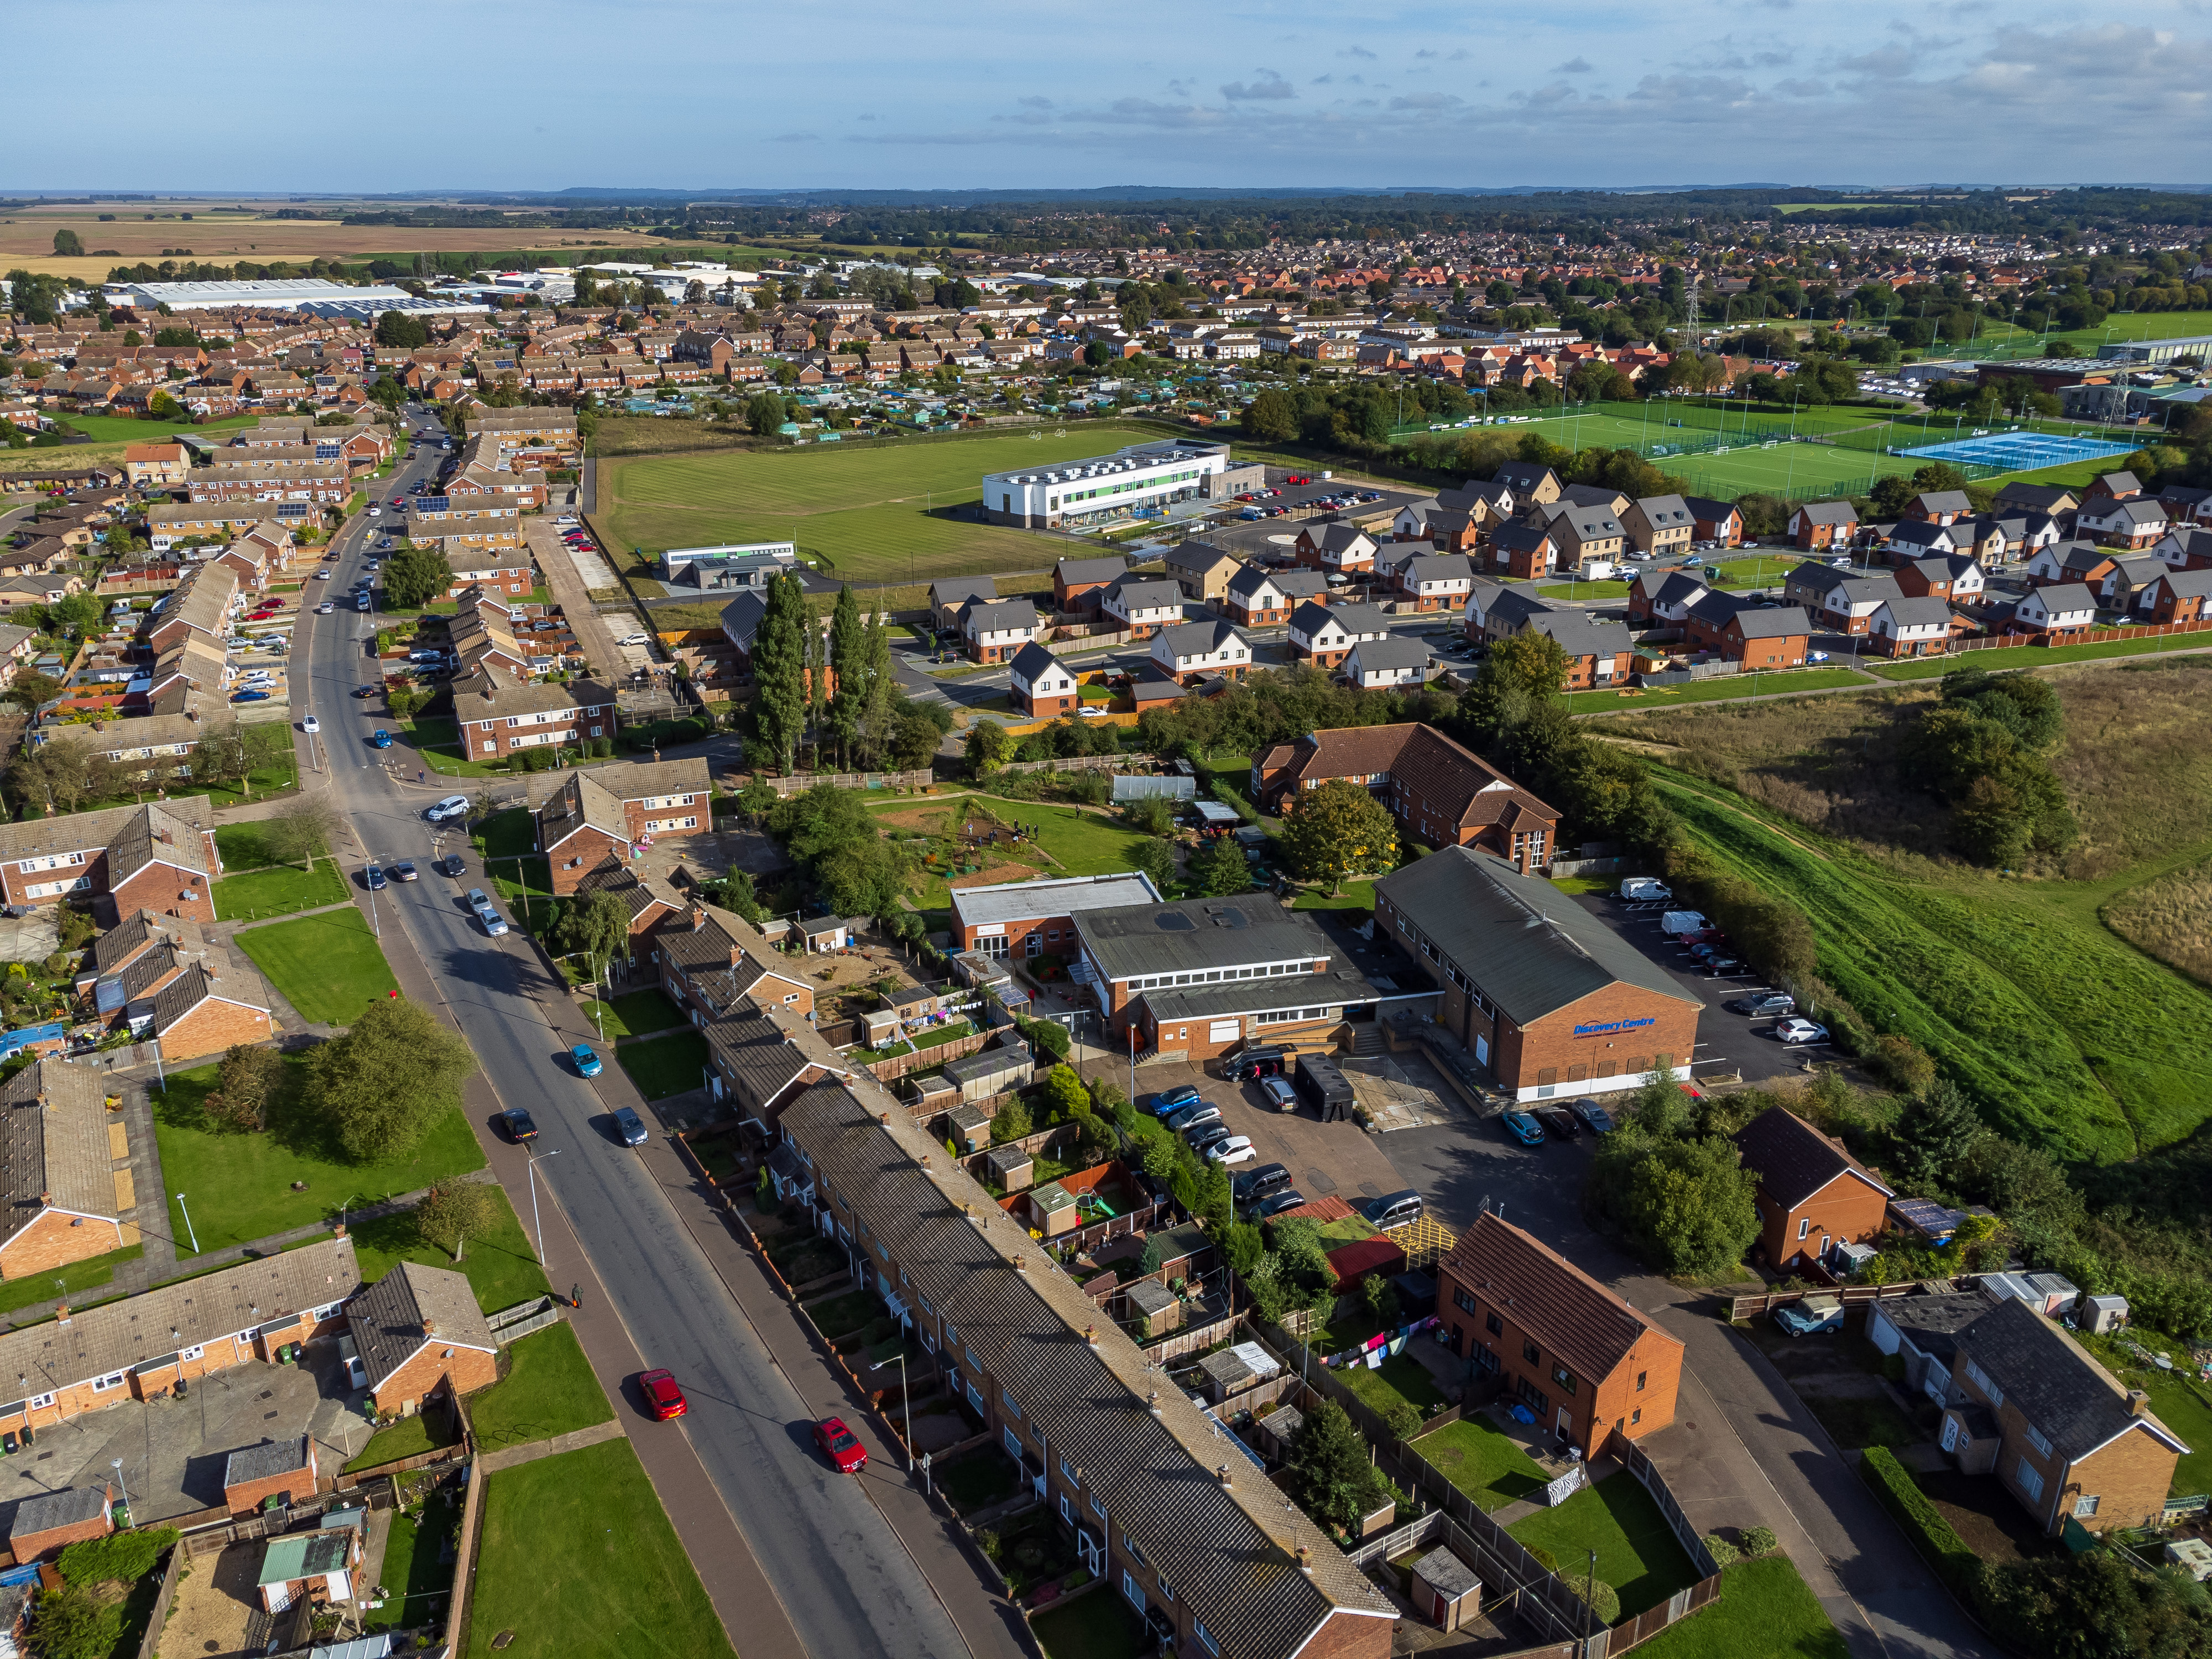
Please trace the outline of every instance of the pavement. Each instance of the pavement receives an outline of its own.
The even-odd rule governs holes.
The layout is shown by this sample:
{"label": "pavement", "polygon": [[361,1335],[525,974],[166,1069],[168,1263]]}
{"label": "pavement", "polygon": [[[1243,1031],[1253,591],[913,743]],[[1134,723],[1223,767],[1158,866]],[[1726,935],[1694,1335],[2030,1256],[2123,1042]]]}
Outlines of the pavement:
{"label": "pavement", "polygon": [[[812,1449],[810,1425],[826,1411],[866,1418],[829,1367],[795,1336],[797,1328],[667,1140],[627,1150],[609,1132],[612,1108],[624,1103],[655,1117],[617,1066],[589,1082],[574,1075],[566,1051],[589,1034],[571,997],[521,932],[490,940],[459,902],[459,890],[484,880],[473,854],[465,875],[387,888],[369,915],[404,995],[454,1022],[483,1067],[465,1091],[465,1108],[496,1177],[535,1237],[553,1283],[579,1294],[569,1319],[728,1630],[749,1656],[883,1659],[1020,1651],[972,1567],[936,1523],[884,1449],[866,1480],[837,1477]],[[298,653],[333,744],[326,772],[349,861],[435,857],[460,841],[420,821],[423,794],[374,766],[359,741],[375,718],[345,694],[356,681],[370,618],[349,613],[311,619]],[[674,1425],[649,1422],[628,1381],[653,1365],[672,1368],[686,1388],[690,1413]],[[493,1127],[505,1104],[527,1103],[541,1129],[531,1149],[512,1146]],[[343,580],[361,556],[357,526],[341,536]],[[404,490],[420,461],[392,481]]]}

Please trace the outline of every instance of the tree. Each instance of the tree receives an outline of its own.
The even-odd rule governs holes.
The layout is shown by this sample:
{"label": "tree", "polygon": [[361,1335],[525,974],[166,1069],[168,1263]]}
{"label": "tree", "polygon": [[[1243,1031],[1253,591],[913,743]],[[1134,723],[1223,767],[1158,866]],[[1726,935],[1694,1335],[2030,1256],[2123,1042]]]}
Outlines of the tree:
{"label": "tree", "polygon": [[50,605],[46,612],[49,627],[58,631],[65,630],[70,634],[81,635],[101,623],[103,613],[100,601],[88,593],[68,594]]}
{"label": "tree", "polygon": [[62,689],[62,681],[33,670],[23,669],[19,671],[3,694],[0,692],[0,701],[29,710],[58,696]]}
{"label": "tree", "polygon": [[120,1596],[112,1600],[94,1593],[90,1586],[65,1583],[59,1589],[40,1594],[33,1605],[31,1620],[31,1644],[41,1659],[106,1659],[121,1641],[125,1612]]}
{"label": "tree", "polygon": [[572,898],[565,906],[555,930],[555,942],[565,952],[584,952],[595,965],[623,953],[628,942],[630,918],[627,907],[611,892],[598,889]]}
{"label": "tree", "polygon": [[1687,1130],[1690,1100],[1681,1084],[1682,1074],[1674,1070],[1669,1055],[1657,1055],[1655,1068],[1649,1079],[1630,1097],[1626,1116],[1654,1139],[1678,1137]]}
{"label": "tree", "polygon": [[473,1054],[461,1037],[424,1009],[401,998],[372,1001],[348,1030],[310,1050],[307,1059],[307,1102],[316,1115],[332,1127],[345,1157],[357,1163],[381,1162],[407,1156],[434,1123],[459,1105],[461,1083],[477,1068]]}
{"label": "tree", "polygon": [[264,822],[261,840],[282,863],[299,860],[311,874],[315,855],[327,848],[337,820],[324,793],[301,793],[287,801],[273,817]]}
{"label": "tree", "polygon": [[434,547],[410,544],[392,556],[380,572],[389,604],[399,609],[414,610],[447,597],[453,584],[453,575],[446,553]]}
{"label": "tree", "polygon": [[1243,410],[1241,422],[1246,436],[1264,441],[1285,441],[1297,438],[1300,429],[1297,406],[1289,394],[1277,388],[1261,392]]}
{"label": "tree", "polygon": [[1929,1188],[1950,1189],[1984,1129],[1970,1100],[1948,1079],[1936,1079],[1904,1109],[1893,1130],[1895,1146],[1890,1166],[1909,1189]]}
{"label": "tree", "polygon": [[90,746],[81,741],[58,738],[17,758],[6,774],[6,786],[12,797],[27,808],[40,809],[48,806],[60,811],[72,811],[90,795],[94,783]]}
{"label": "tree", "polygon": [[204,1105],[207,1116],[219,1129],[236,1133],[258,1131],[265,1127],[268,1103],[281,1082],[283,1064],[274,1050],[261,1047],[240,1043],[228,1048],[217,1066],[217,1090],[208,1096]]}
{"label": "tree", "polygon": [[832,615],[830,639],[830,663],[836,682],[830,701],[827,723],[838,748],[840,769],[849,769],[854,741],[859,732],[867,694],[866,635],[853,588],[848,582],[841,587]]}
{"label": "tree", "polygon": [[980,777],[990,775],[1005,763],[1012,744],[1004,727],[989,720],[979,720],[970,729],[964,749],[965,757],[975,775]]}
{"label": "tree", "polygon": [[149,398],[148,409],[149,416],[159,421],[175,422],[187,419],[187,412],[182,404],[165,391],[156,390]]}
{"label": "tree", "polygon": [[398,349],[417,349],[428,345],[429,337],[428,328],[419,318],[398,310],[387,310],[379,315],[374,331],[374,340],[379,346]]}
{"label": "tree", "polygon": [[1621,1200],[1621,1212],[1632,1238],[1652,1269],[1670,1275],[1712,1279],[1733,1273],[1758,1235],[1760,1223],[1755,1199],[1757,1173],[1742,1168],[1735,1142],[1717,1135],[1701,1140],[1685,1139],[1659,1143],[1633,1167]]}
{"label": "tree", "polygon": [[482,1239],[498,1222],[498,1189],[488,1182],[449,1181],[431,1188],[413,1213],[419,1237],[447,1251],[457,1261],[464,1261],[468,1238]]}
{"label": "tree", "polygon": [[1364,787],[1337,778],[1304,795],[1285,824],[1282,838],[1292,870],[1305,880],[1330,882],[1333,892],[1340,894],[1345,878],[1358,872],[1389,868],[1395,861],[1397,848],[1395,823],[1388,810]]}
{"label": "tree", "polygon": [[1194,862],[1193,872],[1205,896],[1218,897],[1246,891],[1251,885],[1250,868],[1242,846],[1233,836],[1225,835],[1214,838]]}
{"label": "tree", "polygon": [[786,405],[781,397],[773,392],[763,392],[753,395],[744,405],[744,419],[749,428],[755,435],[763,437],[774,436],[787,419]]}
{"label": "tree", "polygon": [[1072,1118],[1079,1113],[1088,1113],[1091,1109],[1088,1091],[1074,1070],[1065,1064],[1055,1064],[1048,1073],[1042,1087],[1042,1097],[1052,1111],[1048,1121],[1055,1123]]}
{"label": "tree", "polygon": [[1001,1144],[1023,1139],[1033,1132],[1029,1108],[1018,1095],[1010,1096],[992,1120],[991,1131],[994,1141]]}
{"label": "tree", "polygon": [[52,240],[54,256],[58,258],[84,258],[85,251],[81,238],[74,229],[64,227],[55,230]]}
{"label": "tree", "polygon": [[1176,876],[1176,860],[1172,844],[1162,840],[1148,838],[1133,844],[1127,855],[1131,868],[1146,875],[1164,896]]}
{"label": "tree", "polygon": [[1291,1449],[1289,1465],[1298,1500],[1314,1521],[1340,1534],[1350,1535],[1364,1516],[1378,1507],[1388,1481],[1370,1463],[1366,1446],[1340,1404],[1325,1396],[1307,1412]]}
{"label": "tree", "polygon": [[752,653],[756,689],[753,708],[757,727],[780,771],[790,772],[806,715],[805,635],[809,617],[802,586],[796,576],[785,572],[770,579]]}
{"label": "tree", "polygon": [[196,331],[188,325],[171,325],[156,330],[154,343],[157,348],[184,349],[198,346],[202,343]]}
{"label": "tree", "polygon": [[928,768],[944,735],[936,724],[920,709],[909,708],[907,711],[897,714],[892,727],[890,757],[893,768],[905,772]]}

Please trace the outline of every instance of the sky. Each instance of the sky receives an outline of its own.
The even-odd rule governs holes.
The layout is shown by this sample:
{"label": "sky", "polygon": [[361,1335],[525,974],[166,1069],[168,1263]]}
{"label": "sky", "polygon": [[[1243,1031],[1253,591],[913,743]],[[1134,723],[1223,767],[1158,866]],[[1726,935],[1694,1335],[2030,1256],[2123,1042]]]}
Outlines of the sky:
{"label": "sky", "polygon": [[[147,0],[76,0],[11,17],[11,60],[52,70],[14,77],[0,189],[346,192],[599,187],[1078,188],[1115,185],[1343,187],[2212,181],[2212,0],[2138,0],[2121,15],[2047,0],[1605,0],[1378,5],[1239,4],[1140,8],[1090,1],[783,0],[775,5],[686,0],[537,0],[526,6],[227,0],[214,27]],[[97,61],[96,94],[66,66]]]}

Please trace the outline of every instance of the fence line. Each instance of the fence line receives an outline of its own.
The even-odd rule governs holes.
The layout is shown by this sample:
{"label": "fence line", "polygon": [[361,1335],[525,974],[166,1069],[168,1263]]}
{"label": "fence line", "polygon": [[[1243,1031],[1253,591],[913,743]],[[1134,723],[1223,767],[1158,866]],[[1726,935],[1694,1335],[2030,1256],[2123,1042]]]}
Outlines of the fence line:
{"label": "fence line", "polygon": [[181,1539],[170,1551],[161,1584],[138,1650],[138,1659],[154,1659],[160,1647],[164,1626],[189,1553]]}

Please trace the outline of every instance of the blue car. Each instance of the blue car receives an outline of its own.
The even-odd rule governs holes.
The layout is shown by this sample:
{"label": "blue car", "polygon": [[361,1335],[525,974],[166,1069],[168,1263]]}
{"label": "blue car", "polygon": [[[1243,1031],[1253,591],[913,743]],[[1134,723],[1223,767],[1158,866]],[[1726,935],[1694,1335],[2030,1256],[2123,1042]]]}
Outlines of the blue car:
{"label": "blue car", "polygon": [[1147,1109],[1157,1117],[1167,1117],[1184,1107],[1198,1102],[1201,1098],[1200,1090],[1194,1085],[1184,1085],[1152,1097]]}
{"label": "blue car", "polygon": [[367,866],[363,873],[366,887],[372,891],[384,890],[387,884],[387,879],[383,868],[374,865]]}
{"label": "blue car", "polygon": [[391,748],[393,740],[388,731],[382,729],[376,729],[369,740],[370,746],[380,750]]}
{"label": "blue car", "polygon": [[598,1075],[603,1071],[603,1062],[590,1045],[580,1043],[572,1047],[571,1056],[580,1076],[588,1079]]}
{"label": "blue car", "polygon": [[1546,1138],[1542,1126],[1531,1115],[1516,1110],[1509,1110],[1501,1114],[1500,1121],[1506,1134],[1524,1146],[1541,1146]]}
{"label": "blue car", "polygon": [[229,700],[234,704],[249,703],[261,701],[269,700],[270,694],[264,691],[249,690],[235,694]]}
{"label": "blue car", "polygon": [[629,1147],[645,1145],[648,1138],[647,1128],[634,1109],[627,1107],[620,1107],[613,1114],[613,1122],[617,1134],[623,1144]]}

